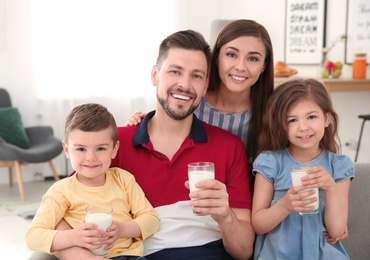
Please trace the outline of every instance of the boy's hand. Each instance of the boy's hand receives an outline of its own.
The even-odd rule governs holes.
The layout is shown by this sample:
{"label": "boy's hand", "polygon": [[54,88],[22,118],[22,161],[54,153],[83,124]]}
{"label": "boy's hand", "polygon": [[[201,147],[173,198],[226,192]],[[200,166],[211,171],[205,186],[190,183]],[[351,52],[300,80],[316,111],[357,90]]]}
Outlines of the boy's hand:
{"label": "boy's hand", "polygon": [[140,124],[142,120],[145,116],[145,114],[139,111],[135,111],[134,114],[132,114],[126,122],[126,126],[131,126]]}
{"label": "boy's hand", "polygon": [[103,235],[105,232],[102,230],[97,229],[97,225],[92,223],[85,223],[85,220],[82,220],[75,228],[70,231],[72,235],[71,234],[71,238],[76,246],[83,247],[89,249],[96,249],[100,248],[103,244],[106,244]]}
{"label": "boy's hand", "polygon": [[107,244],[104,249],[108,250],[113,247],[115,242],[119,237],[119,227],[116,221],[114,220],[113,219],[112,225],[107,228],[107,232],[104,232],[103,236],[105,240],[105,244]]}

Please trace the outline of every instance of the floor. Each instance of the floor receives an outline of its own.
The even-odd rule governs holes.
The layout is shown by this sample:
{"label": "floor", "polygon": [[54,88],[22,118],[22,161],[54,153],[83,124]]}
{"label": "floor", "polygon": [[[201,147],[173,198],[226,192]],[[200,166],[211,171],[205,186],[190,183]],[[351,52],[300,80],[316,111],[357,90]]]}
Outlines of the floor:
{"label": "floor", "polygon": [[[9,259],[28,259],[32,252],[26,247],[24,238],[30,222],[0,207],[0,249],[1,255],[13,256]],[[21,203],[18,187],[16,183],[11,187],[6,184],[0,185],[0,203],[17,203],[26,205],[31,201],[35,201],[42,198],[42,196],[55,181],[35,181],[24,183],[26,201]]]}

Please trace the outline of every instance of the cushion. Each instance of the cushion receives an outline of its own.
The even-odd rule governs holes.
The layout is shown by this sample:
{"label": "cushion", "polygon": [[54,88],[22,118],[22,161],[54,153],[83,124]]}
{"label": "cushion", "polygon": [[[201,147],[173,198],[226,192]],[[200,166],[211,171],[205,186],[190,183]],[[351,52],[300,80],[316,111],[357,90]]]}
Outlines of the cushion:
{"label": "cushion", "polygon": [[17,108],[11,107],[6,107],[4,108],[0,108],[0,135],[6,142],[25,149],[30,148],[31,145],[22,123],[21,116]]}

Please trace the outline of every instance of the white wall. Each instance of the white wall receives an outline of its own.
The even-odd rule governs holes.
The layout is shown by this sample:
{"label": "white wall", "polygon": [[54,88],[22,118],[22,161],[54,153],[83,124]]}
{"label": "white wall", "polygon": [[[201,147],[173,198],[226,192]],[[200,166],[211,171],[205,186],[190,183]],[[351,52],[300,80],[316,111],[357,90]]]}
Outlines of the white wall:
{"label": "white wall", "polygon": [[[274,61],[284,61],[284,37],[285,15],[285,0],[262,0],[258,1],[248,0],[218,0],[219,6],[214,10],[208,6],[215,6],[215,0],[188,0],[189,8],[189,16],[188,21],[189,27],[194,28],[202,32],[207,39],[211,39],[210,30],[211,24],[214,19],[237,19],[241,18],[252,19],[264,25],[269,32],[274,48]],[[354,160],[355,154],[355,150],[344,145],[346,142],[358,140],[362,121],[358,117],[359,114],[370,114],[370,91],[363,92],[338,92],[331,95],[335,110],[339,113],[340,121],[339,133],[342,144],[342,153],[346,154]],[[346,20],[347,0],[327,0],[326,33],[326,45],[328,46],[341,35],[346,33]],[[370,162],[370,121],[365,126],[358,159],[359,162]],[[309,77],[319,77],[319,68],[315,65],[310,65],[306,66],[294,66],[299,72],[296,76]],[[328,58],[335,61],[339,60],[344,63],[345,43],[340,41],[328,54]],[[343,78],[351,78],[352,74],[352,66],[344,64],[342,75]],[[370,66],[367,66],[367,78],[370,78]]]}
{"label": "white wall", "polygon": [[[0,0],[0,50],[0,87],[4,87],[10,91],[13,104],[19,107],[25,125],[34,125],[40,123],[37,99],[35,97],[35,82],[34,78],[31,51],[30,6],[31,0]],[[211,37],[211,25],[214,19],[235,19],[242,18],[253,19],[264,25],[270,33],[274,48],[274,61],[284,60],[284,44],[285,0],[261,0],[257,1],[251,0],[176,0],[178,5],[177,21],[167,21],[171,24],[176,23],[177,29],[194,29],[200,31],[209,41]],[[343,144],[351,139],[358,140],[361,121],[356,117],[360,114],[370,114],[370,92],[358,92],[354,93],[345,92],[341,93],[333,93],[332,97],[335,108],[339,114],[341,122],[340,127],[340,136]],[[327,29],[326,38],[328,44],[346,31],[346,8],[347,0],[327,0]],[[360,154],[359,161],[370,161],[370,122],[365,128]],[[294,66],[299,72],[298,76],[309,77],[318,77],[318,66]],[[344,43],[338,43],[329,54],[328,59],[344,61]],[[24,181],[34,180],[34,172],[45,168],[24,167]],[[57,165],[57,170],[64,174],[64,155],[60,155]],[[351,77],[351,66],[345,64],[342,77]],[[6,171],[0,169],[0,183],[8,183]],[[354,159],[354,151],[343,146],[343,152]],[[152,22],[140,16],[140,9],[137,16],[144,23]],[[167,0],[158,0],[158,6],[161,7]],[[131,81],[126,84],[135,85],[135,78]],[[162,10],[152,10],[160,15]],[[367,74],[370,78],[370,69],[368,65]],[[149,44],[160,44],[148,41]],[[154,0],[142,0],[143,4],[147,1]],[[60,132],[58,129],[58,134],[61,139]],[[62,0],[49,0],[53,1],[64,1]],[[126,121],[122,119],[119,123]]]}

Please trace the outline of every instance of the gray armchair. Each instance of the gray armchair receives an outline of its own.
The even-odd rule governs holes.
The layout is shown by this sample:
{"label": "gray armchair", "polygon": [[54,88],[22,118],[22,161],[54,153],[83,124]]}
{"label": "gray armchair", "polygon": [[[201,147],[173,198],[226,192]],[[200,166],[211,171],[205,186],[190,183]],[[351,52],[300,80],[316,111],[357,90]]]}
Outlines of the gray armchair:
{"label": "gray armchair", "polygon": [[[16,132],[12,132],[10,129],[10,122],[14,121],[14,114],[8,116],[1,112],[0,115],[0,125],[3,135],[0,132],[0,167],[4,167],[8,168],[10,185],[12,185],[12,168],[15,167],[21,199],[23,201],[25,201],[25,197],[22,177],[21,166],[31,163],[40,163],[47,162],[51,169],[55,180],[59,180],[59,177],[51,160],[60,154],[63,149],[60,140],[53,135],[53,129],[49,126],[42,126],[24,127],[24,135],[27,140],[27,147],[22,147],[9,142],[5,136],[6,131],[9,130],[12,138],[16,138]],[[10,96],[8,92],[4,89],[0,88],[0,109],[12,108]],[[9,122],[5,119],[9,117]],[[11,111],[14,113],[14,109]]]}

